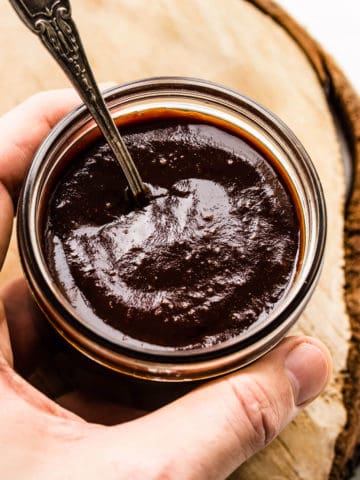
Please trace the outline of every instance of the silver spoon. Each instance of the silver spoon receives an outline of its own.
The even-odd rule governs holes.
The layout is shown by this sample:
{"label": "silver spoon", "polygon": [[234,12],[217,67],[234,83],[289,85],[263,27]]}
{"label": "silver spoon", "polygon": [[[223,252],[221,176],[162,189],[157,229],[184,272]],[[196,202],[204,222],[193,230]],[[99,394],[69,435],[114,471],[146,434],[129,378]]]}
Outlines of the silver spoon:
{"label": "silver spoon", "polygon": [[69,0],[10,0],[12,6],[29,29],[38,35],[44,45],[56,60],[75,87],[97,124],[111,148],[125,175],[135,201],[141,204],[144,200],[147,190],[119,132],[115,124],[100,92],[89,64],[76,26],[71,17],[71,8]]}

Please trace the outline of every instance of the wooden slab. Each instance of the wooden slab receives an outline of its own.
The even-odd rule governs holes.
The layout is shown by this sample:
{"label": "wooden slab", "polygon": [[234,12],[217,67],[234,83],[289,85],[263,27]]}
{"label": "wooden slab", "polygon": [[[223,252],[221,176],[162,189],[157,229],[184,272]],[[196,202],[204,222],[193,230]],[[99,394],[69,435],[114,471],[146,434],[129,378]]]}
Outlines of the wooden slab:
{"label": "wooden slab", "polygon": [[[359,290],[360,241],[357,233],[360,222],[356,207],[360,200],[360,189],[355,190],[347,219],[346,264],[344,245],[344,175],[340,150],[324,87],[332,87],[333,96],[348,126],[349,136],[359,158],[360,148],[354,138],[360,138],[359,125],[360,109],[358,100],[342,74],[309,36],[278,7],[269,0],[225,0],[192,0],[187,1],[159,0],[152,2],[145,0],[77,0],[74,4],[74,13],[98,80],[122,82],[155,75],[185,75],[209,79],[236,89],[254,98],[278,115],[293,129],[308,151],[316,166],[323,184],[329,214],[329,231],[325,263],[319,286],[296,328],[300,332],[320,337],[330,348],[334,361],[334,379],[322,397],[309,406],[268,448],[249,461],[233,475],[233,479],[297,479],[314,480],[346,478],[345,464],[353,455],[359,431],[358,423],[359,385],[359,303],[356,295]],[[0,111],[4,111],[36,91],[68,85],[67,81],[37,40],[20,24],[7,2],[2,8],[0,41],[12,47],[0,51],[0,63],[7,66],[0,78],[0,90],[6,93],[0,97]],[[0,282],[4,282],[20,273],[15,245],[13,240],[8,260],[0,276]],[[345,287],[344,264],[346,268],[346,292]],[[356,187],[360,186],[357,172]]]}

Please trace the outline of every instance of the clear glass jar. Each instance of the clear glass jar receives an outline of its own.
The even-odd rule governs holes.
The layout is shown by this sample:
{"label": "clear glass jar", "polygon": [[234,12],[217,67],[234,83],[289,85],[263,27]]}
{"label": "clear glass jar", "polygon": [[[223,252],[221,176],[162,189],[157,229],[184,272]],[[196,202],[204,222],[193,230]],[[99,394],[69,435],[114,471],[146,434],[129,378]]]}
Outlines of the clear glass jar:
{"label": "clear glass jar", "polygon": [[18,210],[18,237],[20,254],[25,274],[36,301],[50,322],[64,339],[79,351],[100,364],[111,369],[134,377],[165,382],[194,381],[213,377],[233,371],[255,360],[275,346],[284,336],[300,315],[311,295],[317,282],[322,264],[326,233],[326,214],[323,193],[319,179],[309,157],[297,138],[282,121],[252,100],[236,92],[215,84],[200,80],[170,77],[143,80],[113,88],[104,95],[116,122],[120,126],[144,118],[161,116],[165,118],[171,114],[188,118],[194,117],[219,126],[225,126],[264,152],[286,183],[296,206],[301,228],[300,254],[295,278],[276,307],[264,321],[257,323],[236,337],[213,346],[194,350],[181,350],[161,353],[144,347],[131,345],[90,324],[75,311],[52,279],[43,254],[41,241],[44,218],[49,196],[57,177],[75,154],[101,136],[86,108],[82,106],[73,111],[56,126],[42,144],[36,154],[25,182]]}

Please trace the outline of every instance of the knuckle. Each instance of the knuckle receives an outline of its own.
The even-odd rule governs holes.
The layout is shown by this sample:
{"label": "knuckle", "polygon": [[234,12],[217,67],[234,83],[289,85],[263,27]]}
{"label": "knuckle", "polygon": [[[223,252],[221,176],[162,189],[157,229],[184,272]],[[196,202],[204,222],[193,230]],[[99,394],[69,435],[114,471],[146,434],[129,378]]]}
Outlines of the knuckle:
{"label": "knuckle", "polygon": [[234,411],[237,421],[234,425],[239,424],[238,418],[241,418],[242,430],[241,441],[244,442],[243,431],[246,431],[246,438],[252,451],[260,449],[269,443],[279,432],[281,424],[281,418],[277,401],[274,394],[266,390],[264,386],[253,377],[249,377],[243,376],[241,382],[236,381],[233,377],[228,379],[228,384],[231,390],[234,401]]}

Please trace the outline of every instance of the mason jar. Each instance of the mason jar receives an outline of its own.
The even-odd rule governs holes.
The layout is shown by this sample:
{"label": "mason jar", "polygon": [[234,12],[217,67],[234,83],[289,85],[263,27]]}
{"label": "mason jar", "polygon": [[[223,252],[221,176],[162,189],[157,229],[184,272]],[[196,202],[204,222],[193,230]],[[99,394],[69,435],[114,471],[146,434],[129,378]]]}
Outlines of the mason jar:
{"label": "mason jar", "polygon": [[31,292],[45,316],[67,343],[87,357],[108,369],[133,377],[161,382],[183,382],[207,379],[231,372],[252,362],[273,348],[284,336],[296,321],[307,303],[317,283],[323,259],[326,233],[326,215],[324,198],[320,182],[314,167],[306,151],[294,134],[280,119],[256,102],[233,90],[202,80],[178,77],[165,77],[142,80],[115,87],[105,93],[105,98],[116,124],[120,127],[151,118],[171,118],[195,119],[223,128],[245,139],[257,149],[265,154],[289,191],[295,206],[300,227],[300,246],[295,275],[280,301],[264,320],[256,323],[235,337],[205,348],[160,351],[148,345],[131,344],[90,322],[74,309],[52,276],[44,255],[43,234],[49,200],[58,179],[75,156],[102,136],[85,106],[81,106],[70,113],[53,129],[37,151],[25,181],[18,207],[18,241],[22,264]]}

